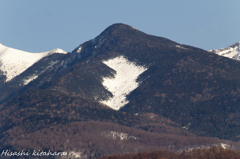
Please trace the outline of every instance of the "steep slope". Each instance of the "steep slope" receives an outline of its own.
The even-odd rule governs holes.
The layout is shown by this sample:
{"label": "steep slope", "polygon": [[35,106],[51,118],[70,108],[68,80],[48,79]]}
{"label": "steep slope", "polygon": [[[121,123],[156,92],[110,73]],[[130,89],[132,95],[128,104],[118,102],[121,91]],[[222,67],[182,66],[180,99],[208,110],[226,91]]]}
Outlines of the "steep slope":
{"label": "steep slope", "polygon": [[[117,59],[122,57],[139,68],[148,68],[135,77],[137,85],[131,92],[123,94],[122,100],[118,100],[123,104],[118,104],[118,108],[123,107],[119,110],[130,113],[153,113],[167,117],[192,132],[202,136],[217,137],[227,139],[238,140],[238,135],[240,135],[240,130],[238,127],[239,120],[238,113],[239,109],[240,83],[240,63],[236,61],[210,53],[201,49],[179,44],[164,38],[148,35],[124,24],[114,24],[106,29],[96,38],[85,43],[76,48],[72,53],[72,57],[66,64],[66,71],[57,79],[50,82],[45,88],[52,88],[91,99],[103,102],[116,110],[117,106],[111,106],[110,101],[117,97],[115,91],[104,84],[104,78],[118,78],[117,69],[110,66],[104,66],[106,61]],[[77,78],[75,70],[85,73]],[[73,80],[78,87],[72,87]]]}
{"label": "steep slope", "polygon": [[[240,120],[238,112],[240,108],[240,65],[238,61],[210,53],[204,50],[174,42],[165,38],[148,35],[124,24],[114,24],[105,29],[99,36],[80,45],[69,54],[55,54],[42,58],[10,81],[3,84],[0,88],[0,96],[3,103],[0,107],[0,149],[20,150],[24,148],[35,149],[47,149],[74,152],[79,151],[83,154],[88,154],[88,158],[115,153],[135,153],[149,147],[149,151],[155,148],[163,148],[169,144],[171,149],[176,151],[195,146],[225,143],[232,145],[239,145],[230,141],[226,141],[207,137],[215,137],[237,141],[240,134],[239,124]],[[132,138],[125,143],[121,139],[125,133],[141,139],[136,141]],[[85,130],[88,124],[95,125],[86,134]],[[28,79],[33,79],[36,71],[39,77],[28,83]],[[116,140],[112,141],[112,137],[115,133]],[[101,125],[107,128],[100,128],[96,125]],[[103,138],[109,138],[106,143]],[[112,130],[114,124],[117,128]],[[47,141],[52,137],[52,142]]]}
{"label": "steep slope", "polygon": [[[109,27],[98,36],[96,38],[85,43],[76,48],[62,64],[63,68],[58,77],[44,86],[44,88],[52,88],[64,91],[73,94],[83,96],[86,98],[95,99],[101,102],[111,100],[115,90],[108,90],[109,88],[103,82],[108,78],[116,79],[119,75],[122,77],[127,75],[120,75],[118,70],[106,63],[113,60],[112,65],[118,65],[120,59],[123,67],[118,69],[129,68],[132,65],[132,69],[137,68],[132,72],[140,71],[135,76],[132,83],[136,82],[136,86],[142,82],[140,81],[136,81],[140,74],[145,71],[149,66],[153,64],[157,56],[155,53],[154,48],[150,49],[145,46],[156,45],[160,49],[166,49],[174,47],[178,44],[164,38],[159,38],[154,36],[150,36],[135,29],[129,26],[121,24],[116,24]],[[136,87],[134,87],[127,92],[133,91]],[[122,98],[126,98],[127,93],[119,93],[126,95]],[[72,83],[80,87],[73,87]],[[125,73],[127,71],[121,71]]]}
{"label": "steep slope", "polygon": [[190,54],[173,63],[172,67],[166,67],[166,65],[159,64],[154,67],[148,69],[142,79],[146,79],[128,98],[130,102],[126,106],[121,109],[121,111],[136,113],[151,112],[167,117],[183,126],[185,128],[199,135],[216,137],[237,140],[239,132],[238,126],[239,120],[238,112],[239,110],[239,95],[240,91],[239,80],[239,63],[222,57],[205,54],[205,57],[197,56]]}
{"label": "steep slope", "polygon": [[[6,77],[6,82],[10,81],[11,80],[15,77],[23,72],[28,68],[38,61],[42,58],[53,54],[55,53],[59,53],[66,54],[66,52],[60,49],[55,49],[47,52],[39,53],[31,53],[15,49],[7,47],[1,44],[0,45],[0,69]],[[31,79],[29,79],[24,82],[25,86]],[[36,78],[36,76],[31,78]]]}
{"label": "steep slope", "polygon": [[221,56],[227,57],[230,58],[237,60],[240,60],[240,42],[238,42],[226,48],[218,49],[214,50],[210,50],[209,52],[217,54]]}
{"label": "steep slope", "polygon": [[[49,81],[54,77],[57,72],[56,71],[60,66],[61,68],[61,62],[64,57],[68,55],[67,54],[59,53],[52,53],[52,55],[47,55],[46,57],[42,57],[40,60],[34,63],[30,66],[24,71],[9,81],[5,82],[6,76],[2,74],[2,83],[0,83],[0,103],[2,103],[5,101],[9,100],[26,91],[30,89],[34,89],[39,88],[43,84],[48,81]],[[18,67],[18,63],[14,64],[16,65],[12,65],[17,69]],[[39,82],[34,82],[36,80]],[[1,75],[0,78],[1,80]]]}
{"label": "steep slope", "polygon": [[[192,132],[202,136],[215,137],[226,139],[238,140],[240,133],[238,126],[239,120],[238,110],[239,112],[240,81],[240,62],[222,57],[194,47],[179,44],[170,40],[164,38],[148,35],[124,24],[114,24],[106,29],[96,38],[85,43],[76,48],[72,53],[67,56],[61,64],[62,69],[53,79],[43,85],[40,89],[49,89],[64,92],[70,95],[76,95],[87,99],[96,100],[118,110],[130,113],[154,113],[168,118],[179,124],[184,128]],[[104,83],[105,78],[116,79],[118,75],[118,69],[104,63],[113,59],[124,58],[129,64],[133,65],[137,68],[146,68],[142,72],[135,77],[136,87],[125,93],[121,92],[117,88],[112,89]],[[118,98],[120,104],[113,106],[110,103]],[[38,79],[33,82],[37,83]]]}
{"label": "steep slope", "polygon": [[[24,51],[19,50],[4,46],[4,45],[0,44],[0,103],[4,102],[6,100],[10,97],[14,97],[15,96],[11,94],[15,94],[18,91],[26,86],[32,81],[37,78],[44,72],[48,70],[53,67],[57,61],[56,56],[60,55],[59,56],[67,54],[66,52],[60,49],[55,49],[47,52],[39,53],[31,53]],[[43,67],[35,67],[29,71],[28,70],[30,67],[42,60],[46,62],[40,62],[42,66]]]}

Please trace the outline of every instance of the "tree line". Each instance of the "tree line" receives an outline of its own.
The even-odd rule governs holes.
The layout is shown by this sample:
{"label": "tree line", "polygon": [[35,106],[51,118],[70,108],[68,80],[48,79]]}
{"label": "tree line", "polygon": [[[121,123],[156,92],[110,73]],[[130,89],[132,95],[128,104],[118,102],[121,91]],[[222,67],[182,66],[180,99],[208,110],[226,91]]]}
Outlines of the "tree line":
{"label": "tree line", "polygon": [[238,151],[231,150],[217,147],[216,146],[209,149],[204,148],[202,149],[195,149],[188,151],[183,151],[182,153],[172,152],[174,151],[162,150],[150,152],[143,152],[136,154],[125,154],[109,156],[108,157],[104,156],[101,158],[99,159],[240,159],[240,152]]}

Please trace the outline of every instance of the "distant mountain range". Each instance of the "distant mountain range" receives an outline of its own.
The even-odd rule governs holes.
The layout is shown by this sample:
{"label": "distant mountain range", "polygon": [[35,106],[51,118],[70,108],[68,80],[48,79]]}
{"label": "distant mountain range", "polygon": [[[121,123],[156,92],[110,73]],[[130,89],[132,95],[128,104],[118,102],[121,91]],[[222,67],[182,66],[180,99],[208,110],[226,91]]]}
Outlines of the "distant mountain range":
{"label": "distant mountain range", "polygon": [[107,155],[164,149],[173,150],[178,152],[199,146],[206,147],[217,145],[233,149],[239,149],[240,145],[238,141],[240,137],[240,106],[240,63],[236,60],[239,53],[239,42],[226,49],[208,51],[190,46],[180,44],[165,38],[148,35],[130,26],[123,24],[113,24],[107,28],[95,38],[77,46],[72,52],[67,53],[60,49],[42,53],[28,53],[0,45],[0,122],[0,150],[22,151],[45,150],[68,152],[68,158],[95,158]]}
{"label": "distant mountain range", "polygon": [[238,42],[226,48],[219,49],[213,50],[208,51],[219,55],[222,56],[237,60],[240,60],[240,42]]}
{"label": "distant mountain range", "polygon": [[3,74],[6,78],[6,81],[4,82],[7,82],[11,80],[23,72],[28,68],[38,61],[44,57],[46,57],[55,53],[61,53],[66,54],[66,52],[60,49],[55,49],[47,52],[39,53],[31,53],[15,49],[7,47],[1,44],[0,45],[0,61],[1,65],[0,69]]}

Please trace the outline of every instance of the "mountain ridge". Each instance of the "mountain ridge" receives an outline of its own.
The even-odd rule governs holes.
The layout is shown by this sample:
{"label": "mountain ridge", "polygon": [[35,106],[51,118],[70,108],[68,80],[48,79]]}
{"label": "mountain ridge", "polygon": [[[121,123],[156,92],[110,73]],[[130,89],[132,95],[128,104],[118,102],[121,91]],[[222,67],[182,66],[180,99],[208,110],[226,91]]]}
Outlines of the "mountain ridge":
{"label": "mountain ridge", "polygon": [[[128,153],[129,144],[137,148],[131,149],[131,153],[136,153],[149,145],[149,151],[159,144],[159,148],[164,148],[164,143],[169,144],[172,150],[178,151],[189,147],[224,143],[235,149],[238,148],[240,117],[238,113],[240,101],[240,65],[239,61],[220,56],[195,47],[180,44],[165,38],[148,35],[130,26],[120,23],[111,25],[95,38],[77,46],[70,54],[53,54],[38,61],[21,74],[8,82],[0,85],[0,110],[1,126],[0,149],[4,149],[9,146],[16,150],[24,148],[30,140],[38,149],[54,149],[54,144],[59,150],[80,151],[92,159],[91,152],[97,157],[107,154],[118,153]],[[99,140],[92,136],[86,139],[82,138],[77,141],[85,144],[79,145],[70,136],[79,136],[84,131],[76,127],[82,124],[86,126],[92,123],[108,127],[104,130],[97,127]],[[107,142],[100,143],[110,134],[126,133],[128,127],[128,134],[139,138],[142,143],[132,138],[128,140],[119,140],[107,139],[110,144],[106,147]],[[121,78],[127,75],[121,75],[121,71],[126,72],[131,70],[129,66],[140,69],[145,67],[136,76],[131,71],[130,76],[135,76],[132,80],[137,86],[132,89],[127,84],[130,80]],[[40,75],[25,85],[18,86],[27,78],[32,77],[36,72]],[[61,130],[49,145],[45,139],[59,130]],[[107,101],[111,101],[115,96],[117,100],[117,106],[111,107]],[[127,85],[128,92],[119,91]],[[133,133],[137,129],[142,131],[139,135]],[[43,140],[39,143],[34,139],[39,137]],[[103,82],[107,79],[111,81],[109,85]],[[117,129],[111,129],[111,124],[116,125]],[[99,149],[102,143],[107,149]],[[150,139],[143,139],[145,134]],[[115,79],[121,81],[116,85]],[[65,145],[72,145],[76,146],[69,146],[67,150]],[[88,134],[94,134],[93,129]],[[183,138],[188,142],[183,143]],[[41,143],[46,146],[41,148]],[[68,135],[67,144],[65,139]],[[58,143],[57,138],[62,140]],[[158,137],[154,139],[153,134]],[[118,68],[123,63],[123,67]]]}
{"label": "mountain ridge", "polygon": [[55,53],[59,53],[66,54],[66,52],[58,48],[50,51],[39,53],[31,53],[7,47],[2,44],[0,44],[0,61],[1,65],[0,69],[6,77],[7,78],[6,81],[7,82],[11,80],[23,72],[28,68],[38,61],[44,57],[46,57]]}
{"label": "mountain ridge", "polygon": [[209,52],[217,54],[221,56],[227,57],[232,59],[239,60],[240,60],[240,42],[237,42],[233,44],[226,48],[224,48],[213,50],[209,50]]}

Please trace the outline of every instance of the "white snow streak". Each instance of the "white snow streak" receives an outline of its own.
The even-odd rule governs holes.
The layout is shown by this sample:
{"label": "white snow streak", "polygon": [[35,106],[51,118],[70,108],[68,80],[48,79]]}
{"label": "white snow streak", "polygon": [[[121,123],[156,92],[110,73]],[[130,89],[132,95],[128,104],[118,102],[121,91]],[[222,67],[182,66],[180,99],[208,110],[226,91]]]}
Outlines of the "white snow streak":
{"label": "white snow streak", "polygon": [[66,54],[66,52],[60,49],[55,49],[51,51],[40,53],[31,53],[15,49],[7,47],[1,44],[0,45],[0,70],[3,71],[4,75],[6,75],[6,82],[10,81],[12,79],[23,72],[24,71],[42,58],[46,56],[48,56],[54,53],[61,53]]}
{"label": "white snow streak", "polygon": [[45,68],[45,69],[38,73],[36,73],[32,75],[27,77],[28,78],[23,79],[23,85],[26,85],[30,82],[37,78],[39,77],[37,76],[39,76],[47,70],[53,68],[53,66],[57,63],[59,62],[57,61],[51,61]]}
{"label": "white snow streak", "polygon": [[142,66],[137,66],[132,62],[130,62],[122,56],[112,59],[102,62],[105,64],[116,71],[117,72],[114,78],[104,78],[103,85],[113,94],[112,98],[108,100],[102,101],[101,102],[107,105],[113,109],[118,110],[129,102],[126,99],[126,95],[128,95],[128,94],[139,86],[139,83],[136,82],[136,80],[140,74],[147,70],[148,69]]}
{"label": "white snow streak", "polygon": [[23,85],[26,85],[30,82],[38,77],[38,75],[34,75],[36,74],[33,75],[27,79],[26,78],[23,82]]}

